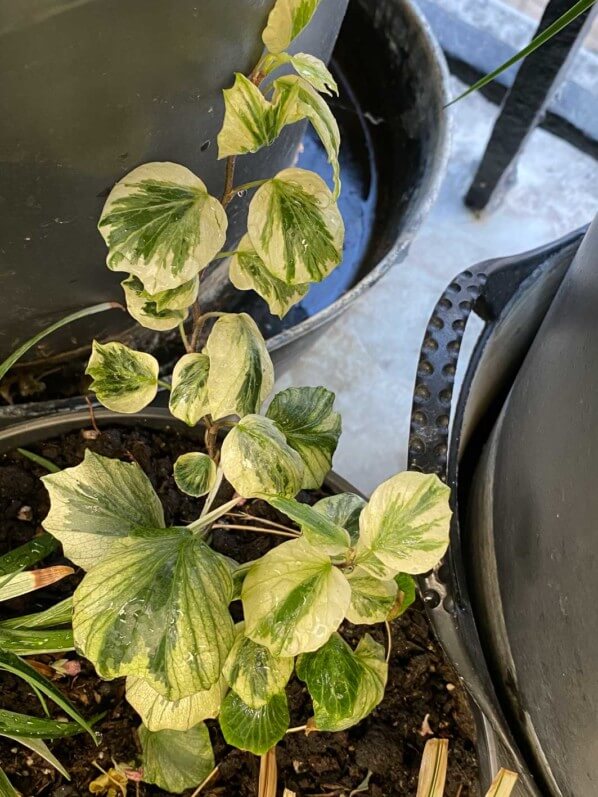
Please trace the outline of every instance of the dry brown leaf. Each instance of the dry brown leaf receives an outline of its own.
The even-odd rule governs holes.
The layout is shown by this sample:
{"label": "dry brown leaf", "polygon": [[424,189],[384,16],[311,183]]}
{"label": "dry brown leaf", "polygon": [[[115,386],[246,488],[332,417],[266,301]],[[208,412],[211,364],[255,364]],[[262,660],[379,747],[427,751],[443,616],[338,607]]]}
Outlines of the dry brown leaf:
{"label": "dry brown leaf", "polygon": [[278,779],[277,774],[276,747],[270,749],[267,753],[261,756],[260,763],[260,767],[258,793],[258,797],[276,797]]}
{"label": "dry brown leaf", "polygon": [[518,779],[518,775],[514,772],[503,768],[504,769],[500,769],[493,781],[489,790],[486,795],[486,797],[510,797]]}
{"label": "dry brown leaf", "polygon": [[417,794],[417,797],[443,797],[446,779],[448,758],[448,740],[444,739],[431,739],[426,743],[420,769]]}

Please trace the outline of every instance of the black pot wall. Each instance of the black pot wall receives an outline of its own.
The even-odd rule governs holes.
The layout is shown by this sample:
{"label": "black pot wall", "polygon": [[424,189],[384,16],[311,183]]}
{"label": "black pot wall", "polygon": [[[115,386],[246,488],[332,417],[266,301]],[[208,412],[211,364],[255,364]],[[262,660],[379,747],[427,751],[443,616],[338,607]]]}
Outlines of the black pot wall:
{"label": "black pot wall", "polygon": [[[2,333],[0,339],[0,357],[4,357],[22,341],[73,309],[122,296],[118,284],[126,275],[109,272],[103,265],[107,251],[95,227],[105,198],[114,183],[137,165],[148,161],[173,160],[195,170],[216,197],[222,192],[224,163],[217,161],[216,136],[224,117],[221,90],[231,83],[234,71],[249,72],[261,53],[261,33],[274,0],[44,0],[0,0],[0,256]],[[348,0],[323,0],[313,20],[292,48],[329,59]],[[295,124],[266,152],[239,161],[238,182],[271,175],[293,162],[304,128]],[[75,347],[82,341],[131,322],[112,313],[98,317],[51,339],[49,352]],[[241,234],[242,212],[232,210],[230,236],[233,240]]]}

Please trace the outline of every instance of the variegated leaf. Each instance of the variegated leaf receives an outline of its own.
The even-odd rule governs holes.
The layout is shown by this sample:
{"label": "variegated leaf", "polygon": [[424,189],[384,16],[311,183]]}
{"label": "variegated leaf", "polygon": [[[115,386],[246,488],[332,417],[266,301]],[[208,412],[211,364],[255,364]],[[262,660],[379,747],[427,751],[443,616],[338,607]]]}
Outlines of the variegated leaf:
{"label": "variegated leaf", "polygon": [[128,676],[126,683],[126,699],[140,716],[145,727],[150,731],[171,730],[183,731],[188,730],[204,720],[217,717],[226,689],[226,685],[222,679],[207,690],[201,691],[177,701],[169,701],[158,692],[145,679]]}
{"label": "variegated leaf", "polygon": [[449,504],[450,489],[436,476],[413,472],[402,472],[377,487],[360,516],[360,534],[355,562],[379,577],[381,570],[376,564],[376,560],[394,575],[398,572],[413,574],[423,573],[432,568],[440,561],[448,546],[451,512]]}
{"label": "variegated leaf", "polygon": [[81,653],[91,660],[100,676],[109,679],[129,675],[141,677],[171,702],[208,689],[217,681],[233,640],[232,622],[228,609],[232,594],[232,581],[228,564],[204,543],[185,529],[172,528],[129,539],[116,555],[106,558],[87,574],[75,592],[73,624],[76,644]]}
{"label": "variegated leaf", "polygon": [[305,466],[302,488],[307,490],[320,488],[331,468],[332,460],[341,432],[341,415],[333,410],[335,394],[323,387],[301,387],[287,389],[276,394],[267,411],[266,416],[274,421],[284,434],[290,446],[300,454]]}
{"label": "variegated leaf", "polygon": [[171,730],[151,731],[142,725],[138,730],[143,753],[143,780],[171,793],[181,793],[200,784],[214,768],[214,757],[208,728],[202,723],[186,731]]}
{"label": "variegated leaf", "polygon": [[377,624],[385,621],[396,602],[398,587],[394,580],[383,580],[376,578],[358,566],[351,572],[346,574],[351,588],[351,602],[346,617],[352,624]]}
{"label": "variegated leaf", "polygon": [[66,557],[87,571],[115,551],[121,542],[137,528],[164,528],[164,517],[162,505],[149,480],[137,463],[127,463],[98,455],[88,449],[81,464],[41,478],[50,496],[50,511],[43,522],[44,528],[62,542]]}
{"label": "variegated leaf", "polygon": [[53,584],[76,571],[67,566],[56,565],[25,572],[21,571],[16,571],[0,576],[0,601],[4,601],[30,593],[36,590]]}
{"label": "variegated leaf", "polygon": [[101,344],[94,340],[91,356],[86,369],[86,374],[92,377],[90,389],[94,391],[99,401],[110,410],[123,413],[136,413],[152,402],[156,395],[158,387],[159,364],[152,355],[134,350],[118,342]]}
{"label": "variegated leaf", "polygon": [[[340,133],[337,122],[327,104],[316,90],[306,80],[297,76],[292,75],[281,77],[274,81],[274,98],[277,103],[288,105],[286,122],[290,124],[306,118],[311,122],[325,149],[333,171],[334,188],[333,197],[336,201],[339,195],[341,187],[339,158],[340,142]],[[285,102],[287,95],[291,98]]]}
{"label": "variegated leaf", "polygon": [[266,553],[249,571],[243,584],[242,597],[245,620],[245,633],[254,641],[265,646],[276,656],[294,656],[300,653],[316,650],[325,643],[342,622],[350,603],[350,586],[342,572],[333,566],[328,556],[317,551],[304,538],[282,544]]}
{"label": "variegated leaf", "polygon": [[226,436],[221,449],[221,464],[225,477],[239,494],[246,498],[275,495],[293,498],[301,488],[304,467],[300,455],[287,444],[285,437],[273,421],[258,415],[246,415]]}
{"label": "variegated leaf", "polygon": [[354,652],[339,634],[334,634],[324,646],[316,652],[303,655],[297,660],[297,676],[306,683],[313,702],[315,728],[325,731],[339,731],[355,725],[368,715],[383,699],[388,670],[383,646],[378,644],[367,633],[360,641]]}
{"label": "variegated leaf", "polygon": [[98,227],[109,248],[107,263],[111,270],[128,272],[140,278],[147,292],[153,294],[179,287],[194,278],[219,252],[226,240],[227,216],[221,204],[209,195],[203,182],[184,166],[168,162],[146,163],[133,170],[114,186],[104,206]]}
{"label": "variegated leaf", "polygon": [[304,539],[317,550],[332,556],[344,556],[348,553],[350,538],[347,531],[324,515],[305,503],[301,503],[294,499],[280,496],[272,496],[265,499],[274,507],[285,514],[299,525]]}
{"label": "variegated leaf", "polygon": [[315,89],[321,93],[338,95],[338,87],[334,78],[322,60],[310,54],[301,52],[294,55],[287,56],[288,60],[299,75]]}
{"label": "variegated leaf", "polygon": [[309,284],[297,285],[288,285],[280,279],[269,272],[255,250],[247,233],[241,240],[235,254],[231,259],[229,269],[229,279],[238,290],[248,290],[252,289],[262,297],[267,303],[271,313],[283,318],[292,306],[305,296],[309,289]]}
{"label": "variegated leaf", "polygon": [[197,276],[179,287],[154,294],[148,294],[138,277],[132,275],[120,284],[124,290],[128,313],[143,327],[157,331],[163,331],[173,329],[187,317],[189,307],[197,300],[199,281]]}
{"label": "variegated leaf", "polygon": [[267,25],[262,34],[262,40],[270,53],[279,53],[285,50],[291,42],[309,23],[321,0],[276,0],[268,19]]}
{"label": "variegated leaf", "polygon": [[264,340],[257,326],[251,317],[245,313],[239,314],[227,314],[218,319],[210,333],[206,346],[206,352],[210,359],[210,368],[207,383],[210,411],[214,420],[231,415],[243,416],[257,412],[273,388],[274,380],[273,365]]}
{"label": "variegated leaf", "polygon": [[312,506],[313,510],[323,515],[337,525],[342,527],[349,533],[351,544],[356,544],[359,533],[359,519],[361,512],[366,504],[366,502],[361,496],[351,493],[341,493],[321,499]]}
{"label": "variegated leaf", "polygon": [[231,689],[250,707],[256,709],[262,707],[276,694],[284,689],[293,671],[294,662],[292,658],[273,656],[267,648],[256,643],[244,635],[244,624],[241,625],[223,669],[223,675]]}
{"label": "variegated leaf", "polygon": [[288,727],[290,719],[286,694],[282,691],[271,697],[267,703],[259,708],[253,708],[247,705],[235,692],[231,690],[224,700],[219,717],[220,728],[227,743],[239,749],[249,751],[256,755],[263,755],[283,738]]}
{"label": "variegated leaf", "polygon": [[174,367],[169,404],[169,409],[172,415],[192,427],[196,425],[200,419],[209,413],[209,407],[207,383],[210,367],[210,361],[208,355],[201,353],[189,353],[180,358]]}
{"label": "variegated leaf", "polygon": [[397,595],[394,603],[386,619],[390,621],[402,615],[414,602],[416,598],[416,583],[413,577],[404,573],[400,573],[394,577],[394,581],[397,585]]}
{"label": "variegated leaf", "polygon": [[216,482],[216,464],[208,455],[200,452],[189,452],[178,457],[174,465],[174,475],[175,481],[180,490],[194,497],[199,497],[208,493]]}
{"label": "variegated leaf", "polygon": [[320,282],[341,262],[344,233],[343,221],[333,196],[323,180],[316,173],[296,168],[290,168],[282,171],[258,189],[250,203],[248,219],[248,231],[254,248],[270,273],[290,285],[298,285],[310,282]]}

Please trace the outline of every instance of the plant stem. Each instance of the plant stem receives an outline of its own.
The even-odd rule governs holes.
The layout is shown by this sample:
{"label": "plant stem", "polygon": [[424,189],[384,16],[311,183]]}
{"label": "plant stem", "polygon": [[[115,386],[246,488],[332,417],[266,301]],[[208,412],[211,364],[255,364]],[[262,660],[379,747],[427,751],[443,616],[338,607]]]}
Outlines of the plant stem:
{"label": "plant stem", "polygon": [[217,472],[215,483],[208,494],[200,515],[200,517],[204,517],[208,512],[218,492],[222,482],[223,478],[223,473],[222,468],[218,467]]}
{"label": "plant stem", "polygon": [[221,202],[222,206],[226,209],[226,208],[232,199],[234,195],[233,185],[236,160],[237,155],[232,155],[227,158],[226,164],[225,181]]}
{"label": "plant stem", "polygon": [[212,780],[215,775],[219,770],[219,765],[216,765],[212,771],[202,782],[193,793],[190,797],[197,797],[205,786]]}
{"label": "plant stem", "polygon": [[258,187],[262,185],[269,180],[265,177],[264,179],[260,179],[252,181],[236,186],[232,189],[234,193],[240,193],[238,192],[249,190],[253,188]]}
{"label": "plant stem", "polygon": [[184,322],[181,321],[178,326],[179,331],[182,342],[186,352],[188,353],[192,353],[193,349],[187,336],[184,326]]}
{"label": "plant stem", "polygon": [[299,533],[297,530],[283,524],[264,518],[259,518],[247,512],[241,512],[239,513],[228,513],[230,517],[243,519],[256,520],[266,525],[285,531],[290,532],[299,537]]}
{"label": "plant stem", "polygon": [[245,500],[245,499],[240,496],[234,498],[194,521],[188,525],[189,529],[194,532],[202,530],[224,515],[235,506]]}
{"label": "plant stem", "polygon": [[163,380],[158,379],[157,382],[158,386],[159,386],[170,391],[172,388],[171,384]]}
{"label": "plant stem", "polygon": [[392,650],[392,633],[390,624],[388,620],[386,620],[385,625],[387,636],[387,641],[386,664],[390,663],[389,662]]}
{"label": "plant stem", "polygon": [[287,729],[286,734],[296,733],[301,732],[307,730],[307,725],[301,725],[303,726],[299,726],[292,728]]}
{"label": "plant stem", "polygon": [[271,529],[248,525],[240,525],[234,524],[221,523],[213,525],[214,528],[218,528],[230,530],[255,532],[291,538],[296,538],[300,536],[299,534],[286,532],[276,529]]}

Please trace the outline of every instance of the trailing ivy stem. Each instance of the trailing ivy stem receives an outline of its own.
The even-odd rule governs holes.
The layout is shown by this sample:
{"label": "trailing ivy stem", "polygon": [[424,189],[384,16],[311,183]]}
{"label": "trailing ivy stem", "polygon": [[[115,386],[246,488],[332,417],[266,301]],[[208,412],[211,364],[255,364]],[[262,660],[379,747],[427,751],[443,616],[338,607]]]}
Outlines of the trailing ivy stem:
{"label": "trailing ivy stem", "polygon": [[205,516],[209,511],[222,483],[223,477],[223,472],[221,467],[218,467],[215,482],[207,496],[203,507],[201,511],[200,518]]}
{"label": "trailing ivy stem", "polygon": [[233,185],[234,181],[234,175],[236,160],[236,155],[231,155],[226,159],[225,182],[221,202],[222,206],[226,209],[226,208],[232,199],[234,195]]}
{"label": "trailing ivy stem", "polygon": [[226,514],[229,510],[238,505],[245,500],[242,496],[237,496],[196,520],[189,524],[187,528],[193,532],[198,532],[203,530],[210,525],[216,520]]}
{"label": "trailing ivy stem", "polygon": [[210,782],[219,770],[219,765],[216,765],[209,775],[204,779],[190,797],[197,797],[205,786]]}
{"label": "trailing ivy stem", "polygon": [[386,664],[388,664],[390,659],[392,648],[392,632],[390,624],[388,620],[386,620],[385,625],[387,636],[387,641]]}
{"label": "trailing ivy stem", "polygon": [[272,528],[264,528],[257,526],[236,524],[220,523],[215,523],[213,528],[218,528],[226,530],[245,531],[268,534],[290,538],[296,538],[300,536],[300,534]]}
{"label": "trailing ivy stem", "polygon": [[192,353],[193,349],[189,340],[186,333],[183,320],[178,325],[179,333],[185,349],[186,353]]}
{"label": "trailing ivy stem", "polygon": [[158,379],[157,382],[158,386],[159,386],[170,391],[172,388],[171,384],[163,380]]}

